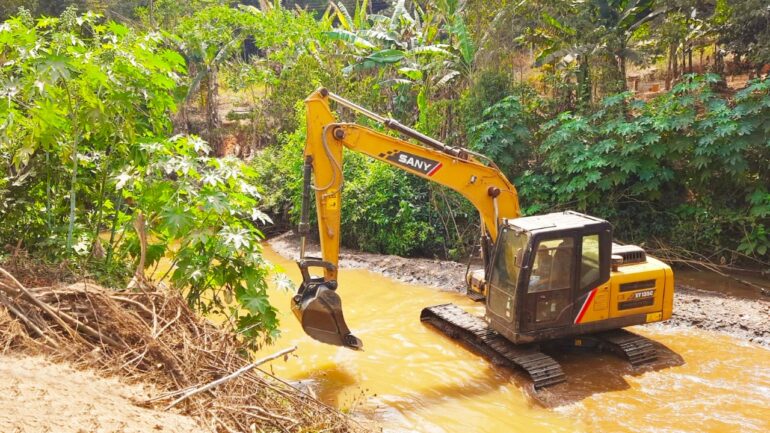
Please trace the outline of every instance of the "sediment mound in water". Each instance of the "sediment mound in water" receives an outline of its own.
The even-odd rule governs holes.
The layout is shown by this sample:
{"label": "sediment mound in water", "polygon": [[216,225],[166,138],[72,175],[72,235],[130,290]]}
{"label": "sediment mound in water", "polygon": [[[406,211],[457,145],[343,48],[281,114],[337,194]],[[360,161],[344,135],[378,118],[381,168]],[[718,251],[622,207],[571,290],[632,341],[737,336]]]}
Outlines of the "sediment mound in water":
{"label": "sediment mound in water", "polygon": [[[150,286],[138,291],[116,291],[85,283],[28,288],[4,269],[0,267],[0,353],[6,355],[43,355],[52,361],[68,362],[73,368],[97,370],[102,376],[116,376],[134,383],[151,384],[154,395],[139,402],[149,410],[143,413],[132,405],[128,412],[141,417],[148,416],[143,422],[165,418],[150,409],[165,410],[179,397],[241,369],[252,361],[243,356],[244,350],[231,334],[196,315],[178,293]],[[194,394],[177,403],[173,410],[195,418],[203,428],[186,429],[185,423],[165,431],[309,431],[354,432],[365,430],[356,421],[264,371],[254,368],[204,392]],[[77,387],[51,385],[47,378],[23,375],[11,365],[0,372],[12,381],[0,380],[10,393],[27,391],[56,399],[62,409],[61,418],[77,422],[79,413],[86,412],[83,419],[102,419],[98,405],[115,403],[122,392],[97,398],[80,409],[62,403],[57,396],[68,398]],[[77,426],[84,431],[155,431],[154,427],[132,430],[131,424],[115,429],[101,429],[96,424]],[[24,424],[20,424],[20,431],[46,431]],[[34,396],[24,395],[11,399],[39,401]],[[15,425],[0,417],[0,426]],[[58,367],[42,366],[42,374]],[[20,365],[44,361],[22,360]],[[14,416],[13,411],[6,410],[5,417]],[[0,388],[2,396],[13,395]],[[77,376],[70,379],[82,383]],[[57,424],[53,430],[60,431]]]}

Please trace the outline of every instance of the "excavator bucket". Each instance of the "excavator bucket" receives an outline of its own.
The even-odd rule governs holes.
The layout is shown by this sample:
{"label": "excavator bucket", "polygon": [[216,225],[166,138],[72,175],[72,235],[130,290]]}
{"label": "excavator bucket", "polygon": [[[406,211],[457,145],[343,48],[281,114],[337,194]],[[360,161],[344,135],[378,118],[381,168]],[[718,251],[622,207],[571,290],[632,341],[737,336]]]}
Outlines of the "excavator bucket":
{"label": "excavator bucket", "polygon": [[294,314],[300,322],[305,333],[314,339],[327,344],[342,346],[357,350],[362,349],[362,342],[351,333],[344,319],[339,295],[335,292],[333,283],[324,282],[322,278],[311,278],[304,279],[297,293],[292,299],[291,308]]}

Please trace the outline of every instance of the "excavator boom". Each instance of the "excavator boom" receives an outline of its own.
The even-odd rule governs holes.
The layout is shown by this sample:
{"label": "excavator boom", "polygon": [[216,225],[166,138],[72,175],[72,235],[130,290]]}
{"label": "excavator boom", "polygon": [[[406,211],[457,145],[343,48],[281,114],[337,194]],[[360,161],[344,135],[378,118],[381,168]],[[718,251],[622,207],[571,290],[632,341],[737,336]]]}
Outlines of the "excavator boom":
{"label": "excavator boom", "polygon": [[[341,195],[344,183],[343,170],[343,148],[354,150],[428,180],[450,188],[467,198],[479,210],[482,226],[482,249],[488,253],[497,238],[501,219],[519,217],[520,211],[516,189],[493,163],[483,156],[464,149],[453,148],[403,125],[394,120],[380,116],[324,89],[319,89],[305,100],[307,112],[307,138],[305,150],[303,205],[299,230],[302,240],[299,264],[303,274],[303,282],[292,302],[292,309],[308,335],[322,342],[356,348],[361,348],[361,342],[351,334],[343,318],[340,297],[336,294],[338,261],[340,242]],[[416,144],[355,124],[337,122],[329,106],[330,100],[376,121],[388,128],[420,143]],[[310,194],[314,192],[322,257],[310,258],[305,256],[305,238],[309,231]],[[314,277],[309,273],[311,268],[323,269],[323,276]]]}
{"label": "excavator boom", "polygon": [[[299,229],[302,239],[299,265],[304,279],[292,302],[292,308],[307,334],[322,342],[357,349],[362,348],[362,342],[352,334],[343,317],[341,300],[336,292],[340,239],[341,193],[344,185],[343,168],[343,148],[358,152],[460,193],[476,207],[480,216],[482,257],[485,268],[474,271],[468,281],[468,297],[486,302],[484,319],[477,317],[452,304],[423,308],[421,320],[499,363],[520,368],[529,374],[536,388],[553,385],[566,379],[557,361],[540,350],[547,347],[592,347],[622,356],[635,366],[656,358],[655,346],[644,337],[621,328],[665,320],[671,317],[673,305],[673,273],[668,265],[647,255],[641,247],[612,242],[612,224],[602,219],[571,211],[521,217],[516,189],[493,163],[483,156],[466,149],[453,148],[390,119],[380,116],[321,88],[307,98],[307,141],[305,146],[303,204]],[[407,139],[397,138],[357,124],[337,122],[329,107],[330,101],[368,117]],[[322,257],[306,257],[305,239],[309,231],[309,209],[312,196],[315,200]],[[320,269],[323,275],[313,276],[309,269]]]}

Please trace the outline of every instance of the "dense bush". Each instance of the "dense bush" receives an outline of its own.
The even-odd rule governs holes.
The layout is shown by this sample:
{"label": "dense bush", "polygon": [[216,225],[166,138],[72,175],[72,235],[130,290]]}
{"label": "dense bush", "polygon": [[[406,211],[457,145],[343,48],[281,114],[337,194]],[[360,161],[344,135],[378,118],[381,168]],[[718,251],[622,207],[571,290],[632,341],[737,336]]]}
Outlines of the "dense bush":
{"label": "dense bush", "polygon": [[536,203],[545,208],[554,206],[575,208],[608,217],[617,225],[618,234],[630,240],[641,241],[658,238],[682,248],[710,255],[732,250],[755,256],[765,256],[769,246],[765,229],[770,221],[770,198],[767,193],[770,165],[770,80],[756,81],[730,99],[711,91],[719,76],[689,76],[669,92],[648,102],[633,100],[628,92],[606,98],[595,112],[581,114],[564,112],[542,126],[543,141],[535,146],[538,163],[517,177],[525,203]]}
{"label": "dense bush", "polygon": [[113,22],[103,22],[93,13],[79,16],[69,9],[59,18],[42,18],[36,21],[23,15],[0,24],[0,91],[4,102],[0,106],[0,163],[4,172],[0,182],[0,239],[57,257],[88,256],[108,216],[119,207],[110,177],[129,161],[137,157],[137,143],[146,137],[170,131],[169,111],[175,108],[175,96],[185,65],[181,56],[167,47],[159,33],[139,34],[124,26]]}
{"label": "dense bush", "polygon": [[253,182],[255,175],[242,161],[233,158],[215,159],[208,156],[208,145],[197,138],[165,138],[171,131],[171,115],[181,94],[185,62],[160,33],[141,33],[93,14],[77,15],[70,9],[59,18],[33,19],[25,13],[0,25],[0,133],[0,244],[23,249],[48,260],[63,261],[86,275],[117,286],[125,286],[133,268],[137,284],[143,284],[146,270],[158,269],[164,256],[170,260],[172,283],[187,294],[191,303],[202,311],[225,312],[246,340],[252,343],[271,336],[277,327],[275,311],[268,302],[265,290],[268,267],[261,257],[259,224],[265,222],[265,215],[256,210],[259,196]]}
{"label": "dense bush", "polygon": [[[268,303],[266,278],[270,266],[263,260],[260,242],[264,237],[256,225],[269,222],[269,218],[257,208],[261,197],[255,185],[255,173],[241,161],[233,157],[217,158],[208,156],[211,151],[206,143],[195,137],[174,136],[170,139],[143,143],[138,148],[143,157],[117,175],[115,187],[125,202],[133,203],[127,211],[133,214],[134,224],[140,220],[146,228],[146,246],[142,246],[139,231],[128,231],[118,246],[141,260],[140,248],[146,248],[144,267],[157,269],[164,257],[171,261],[161,267],[175,286],[183,288],[191,305],[201,312],[224,314],[249,342],[257,342],[261,336],[272,336],[277,328],[276,310]],[[156,274],[155,279],[165,278]]]}

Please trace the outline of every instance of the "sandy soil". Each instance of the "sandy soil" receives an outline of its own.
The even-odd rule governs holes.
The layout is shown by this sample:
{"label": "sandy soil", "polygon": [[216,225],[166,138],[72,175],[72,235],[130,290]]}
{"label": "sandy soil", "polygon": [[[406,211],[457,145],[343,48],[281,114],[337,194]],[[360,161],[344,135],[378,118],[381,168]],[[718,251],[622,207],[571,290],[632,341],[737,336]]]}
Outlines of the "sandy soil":
{"label": "sandy soil", "polygon": [[[770,348],[770,300],[751,300],[738,298],[683,285],[676,284],[674,313],[671,319],[659,326],[675,326],[692,327],[725,333]],[[403,282],[435,287],[444,290],[465,292],[464,278],[467,266],[456,262],[425,259],[406,258],[353,251],[344,249],[340,253],[340,268],[365,268]],[[278,253],[288,258],[297,258],[299,253],[299,242],[297,236],[290,232],[270,240],[269,244]],[[318,256],[317,246],[311,244],[308,254]]]}
{"label": "sandy soil", "polygon": [[107,379],[99,377],[92,372],[75,370],[66,364],[54,364],[40,357],[0,355],[0,431],[7,433],[109,433],[145,433],[149,432],[168,433],[197,432],[205,431],[191,418],[173,413],[163,412],[141,407],[136,404],[149,397],[149,391],[139,386],[125,384],[116,379]]}

